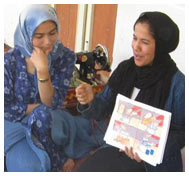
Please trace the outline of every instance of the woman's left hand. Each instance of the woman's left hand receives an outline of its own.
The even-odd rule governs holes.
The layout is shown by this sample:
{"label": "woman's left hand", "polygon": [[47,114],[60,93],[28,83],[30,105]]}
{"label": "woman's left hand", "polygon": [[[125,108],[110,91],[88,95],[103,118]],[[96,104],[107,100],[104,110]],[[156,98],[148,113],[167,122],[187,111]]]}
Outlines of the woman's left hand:
{"label": "woman's left hand", "polygon": [[133,152],[133,148],[131,146],[129,150],[128,147],[125,147],[125,151],[120,149],[119,151],[121,152],[125,152],[125,153],[128,157],[137,161],[137,162],[141,162],[142,161],[138,155],[138,154]]}
{"label": "woman's left hand", "polygon": [[45,55],[44,51],[39,48],[35,47],[32,54],[30,59],[34,66],[38,73],[39,72],[43,72],[41,73],[45,72],[48,72],[48,58],[46,54]]}

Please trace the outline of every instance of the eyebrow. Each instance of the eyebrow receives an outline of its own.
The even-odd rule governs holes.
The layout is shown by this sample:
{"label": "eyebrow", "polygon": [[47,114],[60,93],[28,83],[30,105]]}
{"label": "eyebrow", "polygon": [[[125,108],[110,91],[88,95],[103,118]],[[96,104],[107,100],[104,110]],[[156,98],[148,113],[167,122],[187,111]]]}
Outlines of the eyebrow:
{"label": "eyebrow", "polygon": [[[50,33],[55,31],[56,29],[57,31],[57,27],[55,27],[55,28],[51,30],[48,32],[47,33]],[[41,35],[46,34],[44,33],[34,33],[34,35]]]}

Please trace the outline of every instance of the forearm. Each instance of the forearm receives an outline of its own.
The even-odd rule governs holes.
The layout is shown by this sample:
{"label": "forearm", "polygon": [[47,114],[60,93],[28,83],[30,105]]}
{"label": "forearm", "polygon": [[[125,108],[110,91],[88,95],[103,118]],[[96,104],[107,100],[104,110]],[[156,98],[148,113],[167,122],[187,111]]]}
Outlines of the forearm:
{"label": "forearm", "polygon": [[109,108],[107,102],[102,102],[99,98],[95,97],[95,99],[88,105],[84,105],[78,104],[77,109],[81,114],[82,112],[83,117],[87,119],[91,119],[100,120],[104,119],[110,116],[111,113]]}
{"label": "forearm", "polygon": [[82,113],[83,116],[88,119],[93,119],[100,120],[109,117],[111,115],[115,101],[114,97],[112,97],[112,94],[109,88],[110,87],[106,87],[102,93],[96,95],[94,99],[90,104],[86,105],[84,105],[78,104],[77,108],[80,113]]}
{"label": "forearm", "polygon": [[28,104],[26,112],[26,115],[29,115],[36,107],[40,105],[41,104]]}
{"label": "forearm", "polygon": [[[42,103],[48,106],[51,106],[52,104],[52,100],[54,93],[54,88],[53,88],[49,73],[50,72],[47,71],[43,72],[37,72],[38,82],[38,87],[39,91],[40,99]],[[41,80],[46,80],[44,81],[39,81]]]}

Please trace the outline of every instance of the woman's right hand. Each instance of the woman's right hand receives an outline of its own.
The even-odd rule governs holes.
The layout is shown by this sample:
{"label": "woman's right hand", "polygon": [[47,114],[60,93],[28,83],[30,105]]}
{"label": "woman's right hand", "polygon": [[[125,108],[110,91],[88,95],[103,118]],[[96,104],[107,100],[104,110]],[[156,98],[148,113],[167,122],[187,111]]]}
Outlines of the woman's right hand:
{"label": "woman's right hand", "polygon": [[83,83],[81,84],[75,89],[76,93],[77,100],[78,100],[80,104],[84,105],[88,104],[94,99],[94,95],[93,91],[92,86],[86,83]]}
{"label": "woman's right hand", "polygon": [[125,147],[125,150],[120,150],[122,149],[118,150],[121,152],[125,152],[125,153],[128,157],[137,161],[137,162],[141,162],[142,161],[140,157],[139,157],[137,153],[134,153],[133,149],[134,148],[130,147],[131,148]]}
{"label": "woman's right hand", "polygon": [[44,74],[48,73],[48,58],[46,54],[46,53],[39,48],[35,47],[33,50],[33,52],[30,59],[34,66],[37,71],[37,72],[42,73],[46,73]]}

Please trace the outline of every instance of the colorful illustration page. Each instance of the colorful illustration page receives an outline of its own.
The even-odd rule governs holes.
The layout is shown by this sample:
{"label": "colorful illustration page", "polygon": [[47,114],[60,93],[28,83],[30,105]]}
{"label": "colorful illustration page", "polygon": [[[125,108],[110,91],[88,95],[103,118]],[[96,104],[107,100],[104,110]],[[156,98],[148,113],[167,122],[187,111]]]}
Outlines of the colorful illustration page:
{"label": "colorful illustration page", "polygon": [[107,143],[122,149],[125,149],[125,146],[129,147],[133,146],[134,152],[137,152],[140,158],[153,165],[160,164],[162,161],[163,154],[166,142],[168,132],[169,128],[171,113],[164,111],[133,100],[127,98],[119,94],[117,98],[115,107],[112,116],[108,129],[105,136],[105,139]]}

